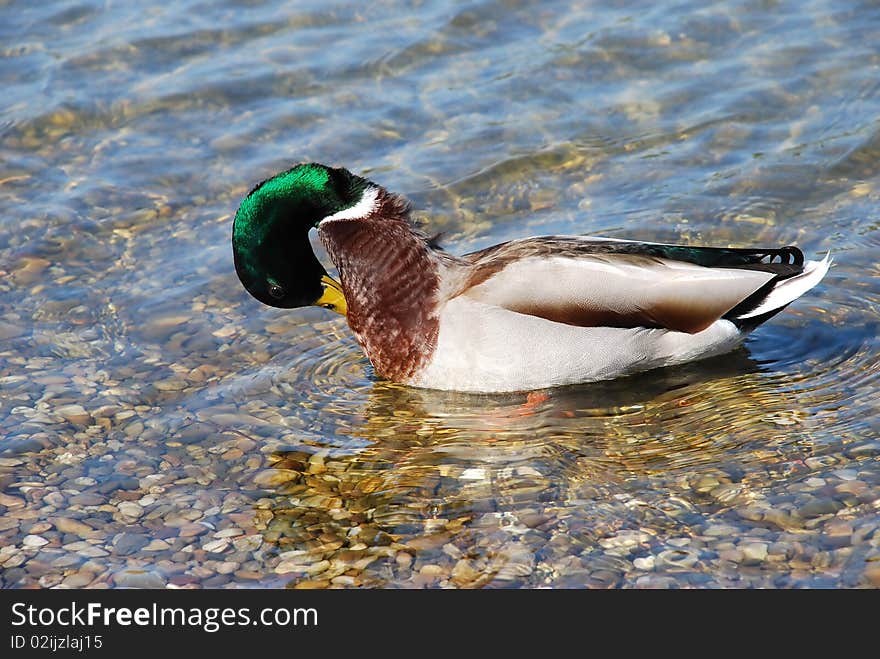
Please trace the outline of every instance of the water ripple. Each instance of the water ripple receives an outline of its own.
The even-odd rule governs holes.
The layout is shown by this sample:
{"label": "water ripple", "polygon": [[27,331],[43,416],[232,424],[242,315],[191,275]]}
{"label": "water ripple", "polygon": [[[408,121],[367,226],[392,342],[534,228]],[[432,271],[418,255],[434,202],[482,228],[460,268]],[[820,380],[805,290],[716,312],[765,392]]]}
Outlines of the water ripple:
{"label": "water ripple", "polygon": [[[541,7],[491,0],[462,5],[432,0],[404,10],[396,2],[254,2],[106,3],[8,3],[0,8],[0,78],[6,92],[0,117],[0,587],[121,586],[135,561],[154,584],[214,587],[876,587],[878,399],[878,154],[877,7],[864,0],[757,3],[541,3]],[[752,334],[741,349],[715,359],[612,381],[511,395],[481,396],[413,389],[377,377],[342,319],[319,309],[282,311],[261,306],[236,280],[229,243],[231,214],[254,182],[304,159],[345,166],[411,198],[426,230],[444,231],[444,247],[457,254],[529,234],[574,233],[700,244],[797,244],[813,259],[831,251],[835,264],[823,282]],[[76,553],[75,532],[88,536],[87,556]]]}

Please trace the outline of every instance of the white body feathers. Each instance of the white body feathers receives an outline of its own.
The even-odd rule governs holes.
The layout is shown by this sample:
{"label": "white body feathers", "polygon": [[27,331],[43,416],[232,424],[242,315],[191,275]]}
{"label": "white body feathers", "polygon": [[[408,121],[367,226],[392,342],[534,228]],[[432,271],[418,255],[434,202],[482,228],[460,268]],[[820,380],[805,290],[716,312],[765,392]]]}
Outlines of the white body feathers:
{"label": "white body feathers", "polygon": [[[482,393],[528,390],[609,379],[659,367],[684,363],[728,352],[740,344],[747,334],[730,320],[719,318],[697,333],[652,328],[582,327],[557,322],[504,308],[514,300],[534,295],[546,300],[550,290],[541,291],[542,285],[529,287],[523,278],[552,285],[552,291],[588,290],[592,299],[604,299],[606,304],[646,306],[659,298],[694,302],[702,313],[708,305],[719,317],[772,277],[760,271],[708,268],[674,261],[669,268],[617,269],[602,263],[591,269],[588,259],[552,259],[528,261],[512,265],[487,282],[443,303],[439,313],[439,336],[430,362],[407,383],[419,387]],[[786,305],[820,282],[831,263],[827,256],[823,261],[807,261],[801,274],[779,282],[760,305],[742,317],[753,317]]]}

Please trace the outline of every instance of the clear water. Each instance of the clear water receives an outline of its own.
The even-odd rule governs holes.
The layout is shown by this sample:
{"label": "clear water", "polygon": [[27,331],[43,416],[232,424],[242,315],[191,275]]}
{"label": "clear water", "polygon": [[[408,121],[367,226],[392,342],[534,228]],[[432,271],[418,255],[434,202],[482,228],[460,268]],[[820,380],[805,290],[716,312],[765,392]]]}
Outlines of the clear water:
{"label": "clear water", "polygon": [[[359,587],[880,587],[880,464],[878,358],[880,146],[880,8],[870,1],[582,2],[369,3],[186,0],[176,3],[0,2],[0,546],[2,586]],[[250,186],[282,168],[312,160],[348,168],[412,199],[417,212],[456,254],[525,235],[567,233],[734,246],[798,244],[811,259],[832,251],[836,264],[822,283],[752,335],[742,350],[713,360],[612,382],[508,396],[470,396],[409,389],[377,379],[340,317],[318,309],[285,312],[260,306],[239,285],[231,263],[231,215]]]}

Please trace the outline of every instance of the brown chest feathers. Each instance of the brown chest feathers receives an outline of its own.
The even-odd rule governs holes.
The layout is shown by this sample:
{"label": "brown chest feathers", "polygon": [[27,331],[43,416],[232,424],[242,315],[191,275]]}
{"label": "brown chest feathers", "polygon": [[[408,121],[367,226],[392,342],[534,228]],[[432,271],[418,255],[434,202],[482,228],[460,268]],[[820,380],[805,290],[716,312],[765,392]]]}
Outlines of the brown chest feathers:
{"label": "brown chest feathers", "polygon": [[381,193],[376,211],[366,218],[335,220],[320,225],[319,234],[339,272],[348,308],[347,320],[357,340],[379,374],[394,381],[405,381],[420,370],[430,359],[436,346],[439,327],[436,304],[439,281],[437,264],[424,240],[413,232],[406,219],[408,209],[400,200]]}

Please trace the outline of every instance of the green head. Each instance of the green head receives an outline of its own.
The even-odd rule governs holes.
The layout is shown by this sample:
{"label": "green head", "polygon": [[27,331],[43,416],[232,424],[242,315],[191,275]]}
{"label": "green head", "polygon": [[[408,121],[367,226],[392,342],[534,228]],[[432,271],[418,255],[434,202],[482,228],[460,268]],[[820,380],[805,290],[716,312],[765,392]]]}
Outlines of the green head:
{"label": "green head", "polygon": [[361,200],[369,182],[341,168],[332,168],[315,163],[297,165],[258,184],[241,202],[234,219],[232,240],[235,268],[241,282],[255,298],[268,305],[284,308],[318,305],[333,309],[344,314],[346,309],[339,284],[329,277],[312,250],[307,233],[323,219],[355,206]]}

